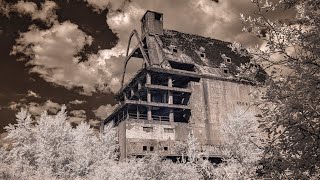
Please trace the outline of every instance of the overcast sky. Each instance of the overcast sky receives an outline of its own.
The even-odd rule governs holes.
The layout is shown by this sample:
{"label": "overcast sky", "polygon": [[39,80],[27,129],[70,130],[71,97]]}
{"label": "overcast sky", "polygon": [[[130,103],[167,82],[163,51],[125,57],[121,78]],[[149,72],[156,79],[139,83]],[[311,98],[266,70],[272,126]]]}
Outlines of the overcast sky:
{"label": "overcast sky", "polygon": [[[255,9],[249,0],[115,0],[18,0],[0,0],[0,111],[0,134],[6,124],[15,122],[15,114],[21,107],[28,108],[30,113],[36,116],[46,109],[51,113],[56,113],[63,103],[67,106],[69,121],[77,124],[85,119],[93,125],[97,123],[109,113],[116,102],[113,98],[113,93],[118,90],[123,64],[125,50],[128,37],[132,30],[137,29],[140,33],[140,19],[147,9],[164,13],[164,28],[195,34],[231,42],[238,41],[248,46],[259,43],[256,38],[241,31],[243,27],[239,19],[239,14],[252,15]],[[129,73],[133,74],[135,67],[129,66]]]}

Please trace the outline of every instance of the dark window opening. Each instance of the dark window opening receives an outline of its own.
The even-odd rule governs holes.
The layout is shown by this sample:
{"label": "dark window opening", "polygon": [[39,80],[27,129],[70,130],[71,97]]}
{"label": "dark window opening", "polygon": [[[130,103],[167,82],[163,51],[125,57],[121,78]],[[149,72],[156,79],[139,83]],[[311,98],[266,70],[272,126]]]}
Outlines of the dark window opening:
{"label": "dark window opening", "polygon": [[143,151],[147,151],[147,146],[143,146]]}
{"label": "dark window opening", "polygon": [[152,107],[152,119],[155,121],[169,121],[169,110],[168,108],[160,107]]}
{"label": "dark window opening", "polygon": [[164,147],[164,150],[167,151],[168,151],[168,147]]}
{"label": "dark window opening", "polygon": [[152,145],[150,148],[150,151],[154,151],[154,147]]}
{"label": "dark window opening", "polygon": [[164,132],[167,133],[174,133],[174,129],[172,128],[164,128]]}
{"label": "dark window opening", "polygon": [[223,72],[227,74],[228,73],[229,73],[228,69],[224,69]]}
{"label": "dark window opening", "polygon": [[229,63],[231,63],[231,59],[230,58],[226,58],[226,62]]}
{"label": "dark window opening", "polygon": [[194,64],[182,63],[173,61],[169,61],[170,66],[175,69],[183,70],[188,71],[194,71],[192,72],[196,71],[194,69]]}
{"label": "dark window opening", "polygon": [[173,53],[177,53],[179,51],[175,48],[172,49]]}
{"label": "dark window opening", "polygon": [[186,110],[176,109],[174,112],[174,122],[179,122],[188,123],[190,119],[191,115],[191,111],[190,110]]}
{"label": "dark window opening", "polygon": [[153,132],[153,127],[143,127],[143,131],[148,132]]}
{"label": "dark window opening", "polygon": [[156,20],[160,20],[161,21],[162,20],[161,16],[162,18],[161,14],[155,14],[155,18]]}
{"label": "dark window opening", "polygon": [[201,58],[205,58],[205,53],[202,53],[200,54]]}

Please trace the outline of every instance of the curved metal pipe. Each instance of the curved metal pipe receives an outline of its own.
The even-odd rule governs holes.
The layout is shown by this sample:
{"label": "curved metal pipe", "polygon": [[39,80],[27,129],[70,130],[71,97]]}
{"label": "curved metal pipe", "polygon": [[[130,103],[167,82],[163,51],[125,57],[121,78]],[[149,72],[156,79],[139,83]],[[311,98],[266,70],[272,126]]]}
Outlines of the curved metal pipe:
{"label": "curved metal pipe", "polygon": [[138,41],[139,47],[141,51],[144,61],[147,65],[148,66],[150,65],[150,61],[147,56],[143,48],[143,43],[140,38],[138,32],[134,29],[131,33],[129,37],[128,46],[127,46],[125,62],[124,61],[124,66],[122,78],[121,83],[121,87],[120,91],[124,90],[123,89],[124,83],[124,79],[126,71],[126,67],[128,63],[129,59],[130,61],[131,55],[129,58],[128,54],[129,56],[129,52],[131,41],[133,36],[135,35],[135,36]]}

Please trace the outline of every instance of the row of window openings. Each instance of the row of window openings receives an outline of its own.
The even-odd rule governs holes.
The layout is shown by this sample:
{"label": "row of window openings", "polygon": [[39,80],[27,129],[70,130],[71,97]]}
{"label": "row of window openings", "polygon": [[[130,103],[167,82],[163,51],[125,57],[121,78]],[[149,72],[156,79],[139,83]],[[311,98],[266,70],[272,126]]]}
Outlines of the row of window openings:
{"label": "row of window openings", "polygon": [[[178,51],[178,49],[176,48],[172,48],[172,52],[175,53],[179,52]],[[207,57],[206,56],[206,54],[204,53],[200,53],[200,57],[203,58]],[[225,58],[227,63],[231,63],[231,58]]]}
{"label": "row of window openings", "polygon": [[[153,132],[153,127],[143,127],[143,131],[148,132]],[[167,133],[174,133],[174,129],[172,128],[164,128],[164,132]]]}
{"label": "row of window openings", "polygon": [[[143,146],[143,151],[148,151],[148,146]],[[150,146],[150,151],[149,149],[150,152],[154,151],[154,147],[152,146]],[[168,151],[168,147],[163,147],[164,152],[165,151]]]}

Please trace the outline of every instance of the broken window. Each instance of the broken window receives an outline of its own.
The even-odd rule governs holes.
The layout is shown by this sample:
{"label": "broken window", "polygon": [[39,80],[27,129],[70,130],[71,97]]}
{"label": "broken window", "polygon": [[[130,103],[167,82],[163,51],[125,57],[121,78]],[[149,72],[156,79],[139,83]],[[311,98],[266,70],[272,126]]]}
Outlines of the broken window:
{"label": "broken window", "polygon": [[200,57],[203,58],[205,58],[205,53],[200,53]]}
{"label": "broken window", "polygon": [[227,63],[231,63],[231,58],[225,57],[227,58],[225,58]]}
{"label": "broken window", "polygon": [[167,133],[174,133],[174,129],[172,128],[164,128],[164,132]]}
{"label": "broken window", "polygon": [[147,146],[143,146],[143,151],[147,151]]}
{"label": "broken window", "polygon": [[161,14],[156,13],[155,16],[155,20],[157,20],[161,21],[162,19],[162,18]]}
{"label": "broken window", "polygon": [[183,70],[188,71],[194,71],[192,72],[196,71],[194,69],[194,64],[184,63],[177,62],[173,61],[169,61],[170,66],[175,69]]}
{"label": "broken window", "polygon": [[178,51],[177,48],[172,48],[172,52],[175,53],[179,52]]}
{"label": "broken window", "polygon": [[168,151],[168,147],[164,147],[164,151]]}
{"label": "broken window", "polygon": [[143,131],[148,132],[152,132],[153,131],[153,127],[143,127]]}
{"label": "broken window", "polygon": [[229,74],[229,70],[228,69],[224,69],[223,72],[227,74],[228,72]]}
{"label": "broken window", "polygon": [[150,146],[150,151],[154,151],[154,147],[152,146]]}

